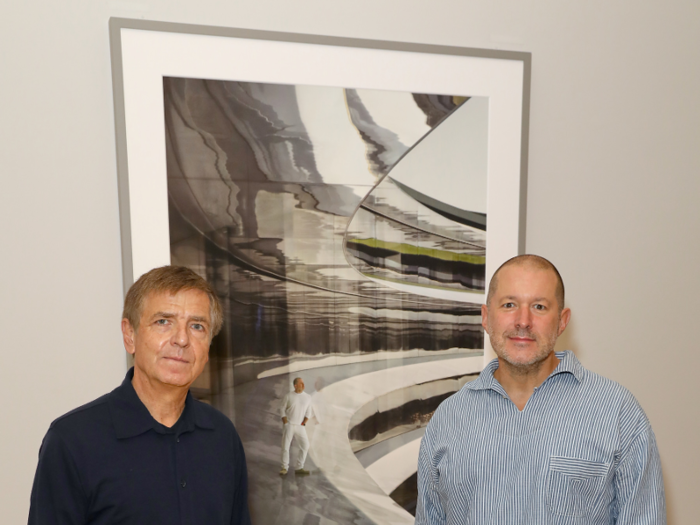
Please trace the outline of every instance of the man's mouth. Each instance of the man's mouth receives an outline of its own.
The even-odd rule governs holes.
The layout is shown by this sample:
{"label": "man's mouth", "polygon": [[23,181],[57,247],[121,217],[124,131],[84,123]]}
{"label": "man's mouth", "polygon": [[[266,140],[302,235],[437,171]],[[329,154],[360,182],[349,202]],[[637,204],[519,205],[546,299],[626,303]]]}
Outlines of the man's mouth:
{"label": "man's mouth", "polygon": [[164,359],[165,359],[182,363],[187,363],[189,362],[185,359],[181,357],[164,357]]}
{"label": "man's mouth", "polygon": [[506,337],[512,341],[518,343],[527,343],[536,341],[536,337],[532,334],[526,333],[525,334],[516,332],[512,333],[506,334]]}

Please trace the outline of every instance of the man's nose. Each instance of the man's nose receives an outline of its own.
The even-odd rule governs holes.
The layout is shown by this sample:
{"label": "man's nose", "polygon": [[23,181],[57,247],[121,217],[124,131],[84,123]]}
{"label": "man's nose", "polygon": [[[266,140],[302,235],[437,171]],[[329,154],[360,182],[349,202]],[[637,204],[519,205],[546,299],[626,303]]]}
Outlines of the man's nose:
{"label": "man's nose", "polygon": [[529,308],[519,308],[517,313],[516,320],[516,327],[521,328],[530,328],[532,321],[532,314]]}
{"label": "man's nose", "polygon": [[189,335],[186,324],[179,324],[176,328],[173,335],[172,340],[173,344],[182,347],[186,347],[189,343]]}

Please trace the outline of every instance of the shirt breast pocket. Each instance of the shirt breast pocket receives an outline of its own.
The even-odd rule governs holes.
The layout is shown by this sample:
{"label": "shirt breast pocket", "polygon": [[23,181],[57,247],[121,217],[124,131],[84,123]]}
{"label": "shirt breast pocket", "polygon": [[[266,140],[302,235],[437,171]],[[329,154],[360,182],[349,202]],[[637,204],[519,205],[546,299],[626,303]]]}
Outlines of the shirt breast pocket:
{"label": "shirt breast pocket", "polygon": [[609,469],[609,465],[605,463],[594,462],[573,457],[551,456],[550,460],[547,483],[547,501],[550,513],[557,516],[584,517],[589,513],[596,501],[601,499],[602,494],[605,489],[605,482]]}

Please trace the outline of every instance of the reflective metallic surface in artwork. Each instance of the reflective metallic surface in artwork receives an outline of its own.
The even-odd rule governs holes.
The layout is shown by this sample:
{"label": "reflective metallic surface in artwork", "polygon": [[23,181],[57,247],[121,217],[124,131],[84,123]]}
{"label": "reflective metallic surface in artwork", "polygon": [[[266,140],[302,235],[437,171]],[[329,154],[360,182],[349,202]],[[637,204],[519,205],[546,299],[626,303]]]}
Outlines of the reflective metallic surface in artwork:
{"label": "reflective metallic surface in artwork", "polygon": [[[485,178],[486,99],[340,88],[164,78],[171,255],[172,263],[189,266],[208,279],[221,299],[225,310],[225,329],[212,343],[210,364],[193,391],[231,417],[242,435],[251,467],[251,502],[256,523],[293,523],[274,513],[264,501],[294,499],[275,475],[280,431],[277,404],[288,390],[291,377],[303,376],[311,394],[319,394],[332,377],[352,378],[373,371],[481,355],[484,348],[479,306],[472,300],[483,293],[486,250]],[[391,413],[365,422],[353,420],[354,440],[372,436],[358,451],[394,438],[427,422],[434,405],[463,383],[440,383],[420,404],[409,386],[400,387],[407,401],[394,406]],[[395,522],[395,510],[366,505],[353,494],[343,493],[312,440],[311,463],[318,462],[320,471],[303,482],[335,502],[333,508],[354,523]],[[299,523],[311,516],[333,520],[330,510],[304,508]],[[348,443],[333,462],[356,461]],[[446,300],[441,292],[464,292],[464,301]],[[392,481],[377,482],[379,494],[391,494]],[[411,491],[410,480],[400,489],[402,502]],[[356,465],[366,475],[360,464],[343,466],[350,477]],[[372,431],[373,420],[387,429]],[[344,382],[331,389],[341,393]],[[429,381],[441,379],[439,370]],[[377,449],[365,457],[377,457]]]}
{"label": "reflective metallic surface in artwork", "polygon": [[364,199],[348,228],[345,245],[348,261],[364,275],[373,278],[436,289],[448,289],[483,293],[485,281],[486,229],[485,197],[486,165],[486,149],[469,140],[469,129],[478,137],[485,137],[487,130],[487,100],[472,97],[451,110],[437,128],[431,130],[393,165],[388,173]]}

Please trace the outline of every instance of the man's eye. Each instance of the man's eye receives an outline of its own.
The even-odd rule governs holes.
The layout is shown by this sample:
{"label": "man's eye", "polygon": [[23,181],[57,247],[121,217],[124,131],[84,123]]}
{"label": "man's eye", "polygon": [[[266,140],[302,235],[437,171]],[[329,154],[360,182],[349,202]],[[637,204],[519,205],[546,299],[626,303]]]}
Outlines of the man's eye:
{"label": "man's eye", "polygon": [[545,310],[545,306],[540,304],[537,304],[533,306],[534,309],[539,310]]}
{"label": "man's eye", "polygon": [[504,309],[505,308],[513,308],[515,306],[514,303],[510,302],[503,304]]}
{"label": "man's eye", "polygon": [[198,323],[194,323],[192,326],[192,328],[198,331],[202,331],[204,330],[204,326],[203,325]]}
{"label": "man's eye", "polygon": [[160,325],[164,325],[167,324],[167,320],[165,319],[158,319],[156,322],[156,324]]}

